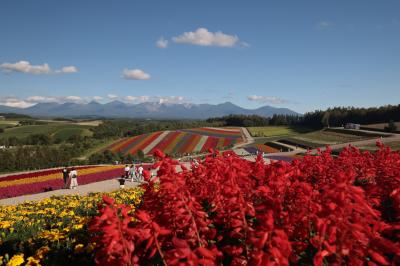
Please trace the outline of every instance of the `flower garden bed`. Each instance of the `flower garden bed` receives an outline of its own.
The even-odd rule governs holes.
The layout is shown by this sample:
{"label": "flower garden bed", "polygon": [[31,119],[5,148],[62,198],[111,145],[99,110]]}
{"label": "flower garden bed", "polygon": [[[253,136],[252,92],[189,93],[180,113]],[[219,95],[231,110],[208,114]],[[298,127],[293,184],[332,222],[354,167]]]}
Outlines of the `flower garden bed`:
{"label": "flower garden bed", "polygon": [[[0,206],[0,265],[94,265],[93,252],[96,243],[91,242],[88,230],[88,223],[93,216],[97,214],[97,206],[102,202],[101,198],[104,194],[94,193],[87,196],[66,196],[54,197],[35,202],[29,202],[13,206]],[[132,211],[141,201],[143,189],[127,189],[105,194],[116,199],[117,202],[126,204],[130,206]]]}
{"label": "flower garden bed", "polygon": [[197,128],[193,129],[189,129],[172,131],[162,131],[150,133],[123,139],[109,146],[107,149],[115,153],[121,153],[125,155],[130,154],[134,155],[141,149],[145,155],[152,155],[155,150],[160,150],[168,154],[183,154],[195,152],[207,152],[210,148],[215,149],[223,149],[243,141],[242,137],[242,133],[240,129],[208,128]]}
{"label": "flower garden bed", "polygon": [[105,205],[91,223],[90,230],[96,236],[92,239],[97,243],[95,261],[97,265],[288,265],[400,265],[400,153],[382,147],[375,153],[361,152],[354,148],[345,149],[337,158],[331,156],[329,150],[317,156],[307,156],[291,163],[279,162],[265,165],[260,155],[256,162],[246,161],[232,153],[210,156],[191,171],[175,172],[175,162],[158,152],[162,160],[159,172],[160,184],[155,188],[146,188],[143,203],[131,217],[128,207],[115,204],[112,198],[104,198]]}
{"label": "flower garden bed", "polygon": [[[20,174],[14,174],[0,178],[0,199],[14,197],[29,194],[33,194],[53,190],[61,189],[63,186],[63,182],[61,169],[53,169],[47,170]],[[88,166],[76,167],[78,174],[78,181],[79,185],[82,185],[105,180],[116,178],[123,174],[123,166],[118,165],[116,166]]]}

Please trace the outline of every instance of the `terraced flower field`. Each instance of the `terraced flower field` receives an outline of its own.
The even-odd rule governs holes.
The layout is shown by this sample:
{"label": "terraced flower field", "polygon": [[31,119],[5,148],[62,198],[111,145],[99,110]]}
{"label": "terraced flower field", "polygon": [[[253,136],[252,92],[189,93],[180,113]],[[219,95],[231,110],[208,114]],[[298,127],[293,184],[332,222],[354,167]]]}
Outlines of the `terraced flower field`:
{"label": "terraced flower field", "polygon": [[150,133],[123,139],[109,146],[107,149],[115,153],[130,154],[134,155],[141,149],[145,155],[149,155],[153,154],[154,150],[158,149],[167,154],[180,154],[196,152],[206,152],[209,148],[220,149],[239,143],[243,141],[242,132],[240,128],[231,128],[227,129],[223,128],[213,128],[205,127],[203,128],[199,128],[170,131],[162,131]]}

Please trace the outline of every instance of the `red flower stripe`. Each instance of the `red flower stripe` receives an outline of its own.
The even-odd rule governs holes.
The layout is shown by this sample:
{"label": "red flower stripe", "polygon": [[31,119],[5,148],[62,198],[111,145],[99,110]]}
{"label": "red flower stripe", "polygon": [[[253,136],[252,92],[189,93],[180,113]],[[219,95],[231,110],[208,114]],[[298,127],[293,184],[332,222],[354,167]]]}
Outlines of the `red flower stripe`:
{"label": "red flower stripe", "polygon": [[218,139],[214,137],[209,137],[203,146],[201,151],[204,152],[208,151],[211,148],[215,148],[217,143]]}
{"label": "red flower stripe", "polygon": [[175,138],[170,141],[167,146],[163,151],[167,154],[173,152],[176,145],[182,138],[185,134],[187,134],[188,133],[180,132],[176,132],[178,133],[175,137]]}
{"label": "red flower stripe", "polygon": [[201,135],[197,134],[191,134],[191,135],[187,142],[186,143],[179,152],[182,153],[188,153],[192,152],[199,141],[201,137]]}

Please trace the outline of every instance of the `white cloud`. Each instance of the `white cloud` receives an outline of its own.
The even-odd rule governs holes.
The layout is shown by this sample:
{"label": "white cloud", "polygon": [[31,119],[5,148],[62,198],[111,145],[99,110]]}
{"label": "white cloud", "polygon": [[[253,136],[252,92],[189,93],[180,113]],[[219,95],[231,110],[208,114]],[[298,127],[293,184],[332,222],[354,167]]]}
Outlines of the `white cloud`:
{"label": "white cloud", "polygon": [[61,100],[64,100],[62,101],[68,102],[79,103],[83,103],[85,102],[84,99],[79,96],[67,96],[62,98],[65,98]]}
{"label": "white cloud", "polygon": [[254,95],[251,95],[247,96],[247,98],[249,101],[254,101],[260,103],[278,104],[288,103],[288,101],[287,100],[276,97],[270,96],[264,96]]}
{"label": "white cloud", "polygon": [[156,98],[158,98],[158,101],[161,105],[161,103],[176,104],[186,102],[185,98],[182,96],[170,96],[162,97],[160,96]]}
{"label": "white cloud", "polygon": [[158,39],[156,43],[156,46],[159,48],[167,48],[168,46],[168,40],[167,40],[162,37]]}
{"label": "white cloud", "polygon": [[58,99],[54,97],[37,96],[30,96],[25,100],[31,103],[44,103],[55,102],[59,102],[59,99]]}
{"label": "white cloud", "polygon": [[334,24],[332,22],[328,21],[321,21],[316,23],[316,28],[319,30],[326,30],[332,27],[333,27]]}
{"label": "white cloud", "polygon": [[100,101],[104,98],[100,96],[95,96],[94,95],[93,100],[98,101]]}
{"label": "white cloud", "polygon": [[108,94],[107,97],[108,98],[111,100],[115,100],[119,98],[118,95],[112,94]]}
{"label": "white cloud", "polygon": [[211,32],[205,28],[199,28],[193,32],[185,32],[179,36],[171,38],[176,43],[181,43],[197,45],[202,46],[206,46],[229,47],[233,47],[237,45],[243,44],[243,46],[248,46],[248,44],[244,42],[240,43],[238,36],[234,35],[229,35],[224,33],[220,31],[215,32]]}
{"label": "white cloud", "polygon": [[[32,106],[39,103],[60,103],[58,104],[67,103],[77,103],[82,104],[87,103],[93,99],[97,101],[103,100],[104,98],[100,96],[86,97],[85,98],[78,96],[70,95],[72,96],[42,96],[37,95],[33,96],[30,96],[26,98],[22,98],[11,96],[0,96],[0,105],[12,107],[25,108]],[[107,97],[109,101],[118,100],[127,103],[137,104],[142,103],[148,103],[171,104],[187,104],[191,102],[183,96],[151,96],[147,95],[131,96],[120,96],[113,94],[108,94]]]}
{"label": "white cloud", "polygon": [[20,98],[8,97],[0,97],[0,105],[2,105],[10,107],[25,108],[29,107],[34,105],[34,103],[31,103],[25,100],[19,99]]}
{"label": "white cloud", "polygon": [[61,68],[61,70],[52,70],[49,65],[45,63],[41,65],[31,65],[29,61],[24,61],[22,60],[15,63],[4,63],[0,65],[0,69],[7,73],[16,72],[26,73],[31,74],[52,74],[75,73],[79,70],[74,66],[66,66]]}
{"label": "white cloud", "polygon": [[67,67],[64,67],[60,70],[56,70],[55,73],[74,73],[78,72],[78,69],[74,66],[65,66]]}
{"label": "white cloud", "polygon": [[182,96],[153,96],[143,95],[141,96],[126,96],[119,99],[122,101],[130,103],[136,103],[154,102],[162,104],[171,104],[184,103],[189,102]]}
{"label": "white cloud", "polygon": [[147,73],[142,70],[138,69],[124,69],[123,72],[122,77],[125,79],[143,80],[147,80],[151,78],[150,74]]}

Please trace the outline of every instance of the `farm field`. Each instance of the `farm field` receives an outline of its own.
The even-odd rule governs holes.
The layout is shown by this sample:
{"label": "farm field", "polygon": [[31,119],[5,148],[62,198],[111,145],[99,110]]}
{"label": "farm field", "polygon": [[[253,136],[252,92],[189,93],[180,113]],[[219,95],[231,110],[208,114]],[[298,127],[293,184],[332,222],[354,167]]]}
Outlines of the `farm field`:
{"label": "farm field", "polygon": [[155,150],[158,149],[168,154],[182,154],[196,152],[207,152],[210,148],[215,149],[223,149],[243,141],[242,133],[240,128],[229,129],[219,128],[197,128],[193,129],[189,129],[170,131],[162,131],[150,133],[123,139],[109,146],[107,149],[115,153],[130,154],[135,155],[141,149],[145,155],[152,155]]}
{"label": "farm field", "polygon": [[60,138],[61,140],[65,140],[74,135],[89,136],[93,133],[89,130],[92,126],[86,126],[69,123],[50,123],[43,125],[32,125],[20,126],[8,129],[6,129],[4,133],[0,133],[0,138],[6,138],[10,137],[25,138],[32,134],[43,134],[50,135],[56,138]]}
{"label": "farm field", "polygon": [[349,142],[369,138],[365,136],[360,136],[351,134],[339,133],[326,130],[319,130],[321,131],[317,131],[294,136],[290,139],[305,141],[317,144],[325,145],[328,144],[336,144]]}
{"label": "farm field", "polygon": [[292,135],[309,132],[311,131],[311,129],[304,127],[300,127],[292,126],[294,127],[280,126],[267,126],[265,127],[247,127],[250,133],[253,137],[268,137],[281,136]]}
{"label": "farm field", "polygon": [[9,127],[9,126],[13,126],[17,125],[19,121],[5,120],[0,120],[0,128],[4,128],[2,129]]}
{"label": "farm field", "polygon": [[[377,123],[375,124],[369,124],[361,125],[362,129],[369,130],[373,130],[384,131],[384,129],[387,125],[388,127],[388,123]],[[396,128],[397,126],[397,131],[400,132],[400,122],[395,122]]]}

